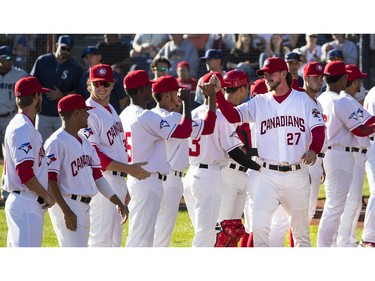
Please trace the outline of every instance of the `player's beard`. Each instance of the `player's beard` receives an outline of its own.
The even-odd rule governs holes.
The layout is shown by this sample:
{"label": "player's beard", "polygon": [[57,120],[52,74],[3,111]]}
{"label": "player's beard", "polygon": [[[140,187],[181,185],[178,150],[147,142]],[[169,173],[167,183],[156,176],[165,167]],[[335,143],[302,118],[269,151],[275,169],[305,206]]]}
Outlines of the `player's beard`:
{"label": "player's beard", "polygon": [[273,91],[277,89],[277,88],[281,83],[281,81],[280,80],[276,82],[273,80],[272,79],[273,84],[271,86],[268,82],[268,80],[266,84],[267,84],[269,91]]}

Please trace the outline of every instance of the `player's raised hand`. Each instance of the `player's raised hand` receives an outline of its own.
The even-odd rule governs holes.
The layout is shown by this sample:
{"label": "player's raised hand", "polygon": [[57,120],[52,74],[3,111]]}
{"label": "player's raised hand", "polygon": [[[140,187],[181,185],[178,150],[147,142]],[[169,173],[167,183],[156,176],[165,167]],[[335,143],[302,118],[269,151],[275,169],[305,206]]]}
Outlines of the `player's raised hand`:
{"label": "player's raised hand", "polygon": [[146,170],[142,168],[142,166],[148,164],[148,162],[138,162],[140,163],[136,163],[130,164],[128,168],[129,168],[128,174],[138,179],[139,180],[145,179],[151,175],[151,173]]}
{"label": "player's raised hand", "polygon": [[221,90],[222,86],[221,88],[221,83],[219,79],[216,75],[213,75],[210,77],[209,84],[214,86],[215,90],[215,93]]}
{"label": "player's raised hand", "polygon": [[312,150],[307,150],[309,151],[305,152],[301,158],[303,163],[309,165],[313,165],[315,162],[317,157],[316,153]]}

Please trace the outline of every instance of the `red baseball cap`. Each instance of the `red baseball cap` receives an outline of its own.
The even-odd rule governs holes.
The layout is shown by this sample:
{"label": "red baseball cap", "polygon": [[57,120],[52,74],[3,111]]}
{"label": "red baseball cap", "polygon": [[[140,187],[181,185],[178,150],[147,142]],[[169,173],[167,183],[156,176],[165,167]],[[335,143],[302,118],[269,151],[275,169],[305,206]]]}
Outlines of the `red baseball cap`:
{"label": "red baseball cap", "polygon": [[110,65],[104,64],[97,64],[90,68],[89,79],[93,82],[97,81],[114,82],[113,73],[113,71]]}
{"label": "red baseball cap", "polygon": [[85,100],[82,95],[76,94],[68,94],[59,100],[58,105],[58,114],[62,113],[76,109],[83,109],[83,108],[88,110],[93,108],[95,107],[88,106],[86,105]]}
{"label": "red baseball cap", "polygon": [[227,87],[230,88],[235,88],[247,85],[251,85],[252,84],[249,79],[247,73],[241,70],[235,69],[226,73],[223,78],[224,80],[228,85]]}
{"label": "red baseball cap", "polygon": [[47,88],[43,88],[37,78],[32,76],[28,76],[21,79],[16,82],[14,92],[16,97],[29,96],[30,96],[36,93],[46,93],[50,91],[51,90]]}
{"label": "red baseball cap", "polygon": [[349,65],[345,65],[346,70],[352,71],[348,74],[348,81],[352,81],[356,79],[368,78],[367,77],[369,76],[365,73],[362,73],[358,67],[356,65],[352,64],[347,64]]}
{"label": "red baseball cap", "polygon": [[324,69],[324,75],[327,76],[335,76],[348,74],[352,71],[347,70],[344,63],[341,61],[332,61],[327,64],[326,65]]}
{"label": "red baseball cap", "polygon": [[185,66],[190,69],[190,66],[188,62],[184,61],[180,61],[177,65],[177,69],[181,68]]}
{"label": "red baseball cap", "polygon": [[270,57],[272,58],[267,58],[264,63],[263,68],[260,69],[256,71],[256,74],[259,76],[263,76],[264,74],[264,72],[270,73],[271,74],[278,71],[288,71],[288,68],[286,62],[282,58],[276,57]]}
{"label": "red baseball cap", "polygon": [[303,69],[303,77],[312,76],[317,76],[324,75],[323,68],[323,67],[320,63],[316,62],[310,62],[305,65]]}
{"label": "red baseball cap", "polygon": [[212,75],[213,76],[217,76],[221,83],[221,88],[224,88],[230,86],[230,84],[224,81],[223,77],[222,77],[221,73],[217,72],[210,72],[208,73],[203,76],[202,77],[201,82],[204,83],[208,83]]}
{"label": "red baseball cap", "polygon": [[184,86],[180,86],[177,80],[174,76],[166,75],[168,76],[163,76],[154,81],[156,82],[152,84],[152,91],[157,94],[162,93],[174,91],[179,91],[177,90],[181,88],[185,89],[186,87]]}
{"label": "red baseball cap", "polygon": [[138,88],[154,83],[155,81],[150,80],[148,75],[146,71],[142,70],[136,70],[128,73],[125,77],[123,82],[124,86],[125,89],[129,89]]}
{"label": "red baseball cap", "polygon": [[269,91],[266,84],[265,79],[261,78],[259,79],[258,79],[251,85],[250,90],[251,97],[253,97],[259,94],[264,94],[268,92]]}

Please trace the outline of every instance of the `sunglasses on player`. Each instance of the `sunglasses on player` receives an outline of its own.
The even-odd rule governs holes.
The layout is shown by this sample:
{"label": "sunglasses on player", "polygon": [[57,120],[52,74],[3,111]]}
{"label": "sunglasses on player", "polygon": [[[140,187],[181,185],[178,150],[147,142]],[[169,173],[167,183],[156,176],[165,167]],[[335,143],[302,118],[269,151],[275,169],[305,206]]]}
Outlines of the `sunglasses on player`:
{"label": "sunglasses on player", "polygon": [[110,87],[115,83],[103,81],[95,81],[91,83],[93,84],[93,86],[97,88],[100,88],[102,85],[104,88],[108,88]]}

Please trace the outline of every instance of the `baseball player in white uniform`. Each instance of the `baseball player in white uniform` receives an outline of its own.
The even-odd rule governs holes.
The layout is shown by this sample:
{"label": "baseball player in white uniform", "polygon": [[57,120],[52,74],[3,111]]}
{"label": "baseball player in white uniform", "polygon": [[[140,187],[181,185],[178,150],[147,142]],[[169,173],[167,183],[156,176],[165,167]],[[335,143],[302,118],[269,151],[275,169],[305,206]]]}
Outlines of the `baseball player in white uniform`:
{"label": "baseball player in white uniform", "polygon": [[281,203],[287,213],[294,236],[296,246],[309,247],[310,243],[308,211],[309,203],[309,183],[308,166],[315,163],[317,154],[321,151],[324,140],[324,125],[322,117],[315,104],[307,95],[291,88],[292,79],[284,60],[280,58],[267,58],[263,68],[257,71],[257,75],[264,77],[270,91],[265,94],[256,96],[249,101],[236,107],[225,101],[224,96],[217,92],[217,102],[219,107],[231,123],[242,122],[255,122],[257,129],[257,146],[259,157],[262,163],[262,168],[254,200],[252,219],[252,225],[255,247],[264,246],[269,246],[269,233],[273,215]]}
{"label": "baseball player in white uniform", "polygon": [[42,94],[50,90],[42,87],[36,77],[26,77],[19,79],[15,85],[16,102],[18,109],[18,113],[10,122],[5,133],[5,157],[6,159],[3,174],[4,183],[3,188],[10,193],[5,205],[5,212],[8,228],[7,247],[40,247],[42,243],[43,228],[44,222],[44,214],[46,209],[54,205],[55,201],[54,197],[48,190],[48,179],[47,164],[41,135],[35,128],[34,124],[36,115],[40,110],[41,106]]}
{"label": "baseball player in white uniform", "polygon": [[45,147],[47,159],[49,183],[49,187],[56,199],[57,204],[49,209],[50,218],[59,243],[60,247],[87,247],[89,235],[90,213],[90,201],[97,193],[99,188],[100,193],[115,205],[124,224],[128,216],[128,209],[117,196],[111,188],[103,176],[100,170],[100,160],[95,150],[85,136],[78,133],[81,128],[86,128],[89,114],[87,111],[94,108],[86,105],[83,96],[76,94],[69,94],[58,101],[58,112],[62,120],[62,127],[55,132],[46,140]]}
{"label": "baseball player in white uniform", "polygon": [[[228,165],[222,169],[222,185],[221,202],[217,228],[220,232],[217,235],[216,247],[237,247],[238,243],[245,233],[245,228],[242,222],[242,215],[244,211],[246,197],[246,193],[249,177],[247,173],[248,168],[239,164],[231,158],[229,158]],[[223,79],[227,84],[225,90],[225,98],[234,105],[239,105],[247,99],[249,91],[250,82],[247,73],[240,70],[231,70],[224,75]],[[244,123],[233,127],[236,131],[237,135],[243,143],[242,149],[249,158],[256,155],[256,149],[252,149],[251,142],[250,127],[248,123]],[[224,230],[220,229],[220,225],[225,225]],[[260,166],[256,165],[259,171]]]}
{"label": "baseball player in white uniform", "polygon": [[[131,104],[124,109],[120,116],[123,125],[126,138],[126,144],[130,163],[144,161],[148,163],[143,167],[152,174],[150,177],[144,180],[140,180],[130,175],[128,178],[128,188],[131,199],[129,206],[130,215],[129,220],[129,227],[126,247],[152,247],[154,238],[155,226],[163,194],[163,183],[171,172],[171,166],[168,161],[167,156],[165,140],[172,138],[179,138],[183,139],[189,137],[192,131],[192,124],[190,112],[190,107],[185,113],[185,106],[183,106],[182,121],[178,124],[166,120],[156,113],[146,109],[147,105],[152,99],[152,95],[151,84],[155,82],[150,80],[148,74],[142,70],[128,72],[124,79],[124,87],[126,92],[130,98]],[[190,97],[183,103],[190,101]]]}
{"label": "baseball player in white uniform", "polygon": [[[24,77],[28,76],[28,73],[21,69],[17,68],[13,66],[13,55],[10,46],[1,46],[0,49],[0,115],[0,141],[2,152],[3,159],[5,155],[4,138],[5,130],[9,123],[16,113],[16,106],[14,90],[15,84],[18,80]],[[5,201],[9,193],[3,190],[2,189],[2,194]]]}
{"label": "baseball player in white uniform", "polygon": [[[190,167],[184,179],[184,197],[191,221],[194,228],[195,235],[192,242],[192,247],[203,247],[226,246],[233,235],[229,232],[233,230],[235,231],[233,223],[228,224],[219,222],[217,236],[215,232],[215,227],[219,218],[220,206],[222,199],[222,169],[226,167],[230,156],[241,166],[256,168],[257,164],[251,161],[244,152],[239,149],[244,145],[236,134],[236,127],[228,123],[220,111],[216,111],[217,118],[213,134],[201,137],[197,139],[189,138],[189,159]],[[221,87],[228,85],[223,79],[219,72],[210,72],[202,77],[201,82],[203,86],[206,82],[210,84],[217,79],[221,81],[217,85],[215,91],[221,91]],[[206,98],[203,104],[192,111],[192,118],[203,118],[208,110],[208,99]]]}
{"label": "baseball player in white uniform", "polygon": [[[240,247],[254,247],[253,241],[252,224],[251,220],[253,209],[254,198],[258,179],[260,174],[256,171],[249,168],[247,172],[248,175],[248,179],[246,191],[246,197],[244,209],[244,219],[245,233],[240,242]],[[264,79],[259,77],[250,87],[250,94],[251,98],[252,98],[259,94],[264,94],[268,92],[268,89]],[[256,128],[255,123],[250,123],[251,145],[252,149],[257,147],[256,138]],[[253,156],[253,160],[258,161],[258,157]]]}
{"label": "baseball player in white uniform", "polygon": [[[171,166],[171,170],[163,184],[164,191],[155,227],[153,247],[169,247],[178,212],[183,192],[183,188],[182,177],[189,164],[188,160],[189,154],[189,150],[188,139],[182,139],[170,138],[166,143],[167,159]],[[153,83],[152,88],[157,105],[152,111],[160,115],[164,120],[176,123],[181,122],[182,115],[178,112],[170,112],[181,106],[181,101],[177,94],[179,89],[182,89],[175,77],[171,76],[165,76],[159,78]],[[207,135],[212,134],[215,125],[216,117],[216,96],[209,97],[209,110],[204,119],[196,119],[192,120],[192,130],[191,137],[198,138],[202,135]],[[189,99],[190,95],[190,91],[182,90],[180,95],[187,95],[184,99]],[[215,94],[215,90],[210,93]]]}
{"label": "baseball player in white uniform", "polygon": [[[83,133],[94,147],[97,150],[100,160],[104,177],[121,201],[125,202],[127,194],[127,187],[125,178],[128,172],[139,179],[143,179],[151,175],[140,166],[146,163],[139,163],[128,165],[128,155],[126,151],[124,129],[118,114],[109,102],[109,100],[114,81],[112,68],[106,64],[98,64],[90,68],[89,79],[89,88],[90,96],[86,101],[86,105],[95,107],[90,112],[88,120],[88,128],[83,129]],[[90,231],[89,246],[94,247],[100,246],[109,247],[120,247],[122,242],[122,229],[121,218],[118,214],[115,206],[100,193],[91,200],[90,215]]]}
{"label": "baseball player in white uniform", "polygon": [[[352,179],[349,190],[337,235],[337,240],[336,242],[338,247],[357,247],[356,231],[359,217],[362,207],[362,196],[364,180],[365,164],[367,158],[366,154],[370,144],[370,140],[368,136],[362,137],[354,136],[358,143],[353,151],[354,162]],[[363,125],[372,124],[375,122],[375,117],[371,116],[355,98],[356,93],[360,92],[362,81],[362,79],[368,77],[367,73],[362,73],[358,67],[352,63],[344,67],[351,72],[348,75],[348,82],[345,90],[339,94],[348,98],[356,109],[356,115]]]}
{"label": "baseball player in white uniform", "polygon": [[[365,169],[369,186],[370,192],[370,196],[368,200],[365,215],[363,232],[362,233],[362,239],[360,242],[360,246],[365,247],[375,247],[375,143],[374,139],[375,133],[370,136],[370,145],[367,152],[367,160],[365,165]],[[374,86],[367,94],[364,100],[364,108],[373,116],[375,116],[375,88]]]}
{"label": "baseball player in white uniform", "polygon": [[338,230],[341,216],[344,212],[345,204],[353,176],[353,167],[355,163],[353,154],[358,148],[359,143],[355,136],[368,136],[374,132],[374,127],[362,125],[361,120],[358,119],[358,114],[357,109],[347,97],[338,94],[345,89],[347,82],[347,76],[350,72],[342,61],[332,61],[326,65],[324,70],[325,80],[327,84],[327,90],[318,97],[318,100],[322,106],[327,129],[326,135],[328,149],[323,160],[324,166],[326,173],[326,179],[324,184],[326,197],[323,213],[319,224],[317,246],[320,247],[330,247],[335,245],[335,236]]}
{"label": "baseball player in white uniform", "polygon": [[[324,176],[323,159],[325,155],[324,153],[327,148],[326,143],[324,143],[322,150],[318,155],[315,164],[309,166],[310,186],[309,215],[309,223],[315,215],[319,192],[320,186],[324,181]],[[316,95],[320,92],[323,84],[323,66],[317,62],[312,62],[305,65],[303,69],[304,89],[306,93],[313,101],[316,105],[319,112],[322,112],[322,107],[316,99]],[[271,227],[270,238],[270,245],[273,247],[283,247],[286,233],[289,228],[289,221],[284,209],[280,206],[274,215]],[[294,247],[293,235],[291,231],[289,232],[290,246]]]}

